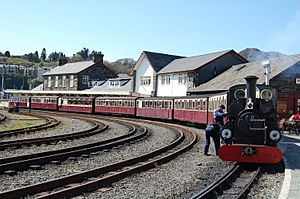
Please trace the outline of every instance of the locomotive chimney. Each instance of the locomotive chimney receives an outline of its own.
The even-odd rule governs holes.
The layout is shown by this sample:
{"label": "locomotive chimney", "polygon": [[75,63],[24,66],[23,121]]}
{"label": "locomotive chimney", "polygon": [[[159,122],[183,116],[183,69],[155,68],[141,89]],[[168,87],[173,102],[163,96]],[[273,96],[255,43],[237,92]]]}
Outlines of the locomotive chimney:
{"label": "locomotive chimney", "polygon": [[245,79],[247,83],[247,100],[248,98],[247,107],[248,109],[252,109],[254,104],[256,103],[256,84],[258,77],[254,76],[247,76]]}

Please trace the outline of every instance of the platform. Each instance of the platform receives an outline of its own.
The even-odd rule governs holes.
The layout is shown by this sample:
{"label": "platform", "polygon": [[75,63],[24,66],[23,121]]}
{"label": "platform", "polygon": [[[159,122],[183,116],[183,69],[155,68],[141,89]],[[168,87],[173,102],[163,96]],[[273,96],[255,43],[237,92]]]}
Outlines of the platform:
{"label": "platform", "polygon": [[283,153],[283,156],[285,164],[285,176],[281,192],[279,198],[280,199],[298,199],[300,195],[300,136],[294,135],[284,135],[282,139],[279,144],[279,147]]}

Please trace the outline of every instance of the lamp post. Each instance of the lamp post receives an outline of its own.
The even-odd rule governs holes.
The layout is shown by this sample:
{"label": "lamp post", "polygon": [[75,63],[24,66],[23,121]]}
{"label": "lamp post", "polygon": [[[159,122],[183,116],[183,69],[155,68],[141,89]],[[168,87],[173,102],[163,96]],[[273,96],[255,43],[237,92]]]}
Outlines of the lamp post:
{"label": "lamp post", "polygon": [[4,95],[4,77],[6,66],[4,65],[2,65],[1,81],[1,101],[3,99]]}
{"label": "lamp post", "polygon": [[267,61],[262,61],[261,63],[263,67],[264,69],[265,67],[265,74],[264,72],[265,78],[265,85],[269,85],[269,76],[271,71],[270,70],[271,67],[270,62],[269,60],[265,60]]}

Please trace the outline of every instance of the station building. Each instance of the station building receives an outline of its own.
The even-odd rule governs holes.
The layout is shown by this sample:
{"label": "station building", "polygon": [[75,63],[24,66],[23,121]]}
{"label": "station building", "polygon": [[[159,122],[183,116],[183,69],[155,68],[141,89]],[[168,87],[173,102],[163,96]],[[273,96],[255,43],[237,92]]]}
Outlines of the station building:
{"label": "station building", "polygon": [[300,112],[300,54],[295,55],[287,56],[270,60],[269,61],[268,75],[266,77],[266,70],[263,66],[262,61],[253,62],[235,65],[209,81],[198,86],[197,87],[188,89],[187,94],[190,95],[194,95],[216,93],[228,91],[230,87],[236,85],[241,84],[245,84],[245,77],[250,75],[254,75],[258,77],[257,84],[265,84],[267,80],[269,84],[277,89],[277,111],[280,117],[285,118],[289,118],[292,114]]}

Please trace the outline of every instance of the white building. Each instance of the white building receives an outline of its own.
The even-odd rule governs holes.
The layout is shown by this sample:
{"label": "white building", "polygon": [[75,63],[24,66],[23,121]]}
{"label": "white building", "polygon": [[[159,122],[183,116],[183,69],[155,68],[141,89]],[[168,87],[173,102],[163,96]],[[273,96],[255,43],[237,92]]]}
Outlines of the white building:
{"label": "white building", "polygon": [[133,88],[133,92],[137,95],[156,96],[157,82],[157,72],[158,72],[164,67],[172,61],[176,59],[182,58],[184,57],[178,56],[165,54],[145,51],[143,51],[140,56],[131,73],[132,74],[134,79],[133,80],[134,84]]}
{"label": "white building", "polygon": [[228,51],[223,51],[196,56],[178,59],[171,62],[162,69],[157,73],[158,82],[157,89],[157,96],[186,96],[187,90],[193,87],[198,86],[212,79],[222,73],[228,69],[233,65],[247,63],[248,61],[233,50],[226,50]]}

